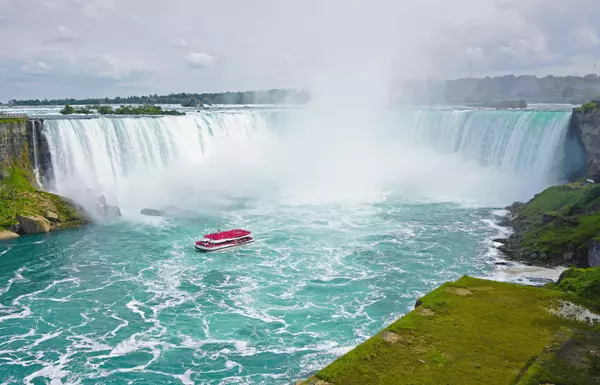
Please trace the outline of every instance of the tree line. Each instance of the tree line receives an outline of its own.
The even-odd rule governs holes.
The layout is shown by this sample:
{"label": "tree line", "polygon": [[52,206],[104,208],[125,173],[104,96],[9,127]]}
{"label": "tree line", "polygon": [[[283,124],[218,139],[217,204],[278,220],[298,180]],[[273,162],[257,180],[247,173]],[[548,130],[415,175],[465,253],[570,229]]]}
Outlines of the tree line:
{"label": "tree line", "polygon": [[41,106],[64,105],[95,105],[118,104],[136,104],[143,105],[166,104],[176,104],[193,107],[206,105],[223,104],[230,104],[234,105],[247,104],[304,104],[309,101],[310,96],[307,90],[280,89],[270,89],[272,90],[258,91],[228,92],[218,93],[183,93],[163,95],[131,96],[127,97],[105,98],[93,98],[77,99],[73,98],[57,99],[47,99],[13,100],[9,101],[9,105],[20,106]]}

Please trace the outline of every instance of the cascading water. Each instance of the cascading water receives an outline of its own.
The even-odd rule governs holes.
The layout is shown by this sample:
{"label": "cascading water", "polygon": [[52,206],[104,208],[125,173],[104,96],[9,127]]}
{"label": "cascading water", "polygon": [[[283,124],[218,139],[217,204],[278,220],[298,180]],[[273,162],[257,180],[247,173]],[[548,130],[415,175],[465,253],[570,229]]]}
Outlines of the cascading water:
{"label": "cascading water", "polygon": [[42,182],[40,176],[39,148],[38,145],[38,133],[37,124],[38,122],[34,120],[30,122],[31,126],[31,133],[33,149],[33,158],[34,162],[33,169],[36,182],[38,186],[42,186]]}
{"label": "cascading water", "polygon": [[510,173],[533,176],[546,183],[557,183],[564,175],[564,149],[568,126],[571,116],[571,112],[549,111],[502,111],[470,110],[440,111],[419,111],[414,114],[415,124],[412,132],[415,143],[430,144],[438,151],[444,153],[456,152],[468,159],[476,160],[483,167],[495,169]]}
{"label": "cascading water", "polygon": [[[181,117],[68,119],[47,121],[45,131],[51,155],[54,180],[51,188],[60,194],[80,199],[83,190],[109,195],[119,204],[129,206],[170,204],[159,200],[162,195],[172,199],[178,195],[185,201],[192,195],[201,195],[207,185],[224,189],[222,195],[247,186],[267,185],[270,192],[280,189],[306,195],[310,192],[322,196],[333,193],[334,197],[349,191],[358,191],[368,185],[381,189],[411,186],[421,187],[417,194],[434,195],[441,189],[431,181],[437,179],[444,185],[463,185],[466,190],[445,198],[453,200],[482,189],[501,190],[506,194],[495,194],[491,203],[512,199],[524,199],[550,184],[560,182],[566,173],[564,149],[570,113],[546,111],[454,111],[430,110],[394,115],[386,132],[364,126],[360,135],[345,128],[329,135],[325,126],[307,130],[300,111],[294,120],[291,112],[269,112],[251,111],[209,112]],[[286,139],[284,126],[291,127],[294,135]],[[490,194],[480,191],[482,197]],[[355,177],[361,175],[362,183]]]}
{"label": "cascading water", "polygon": [[[377,126],[364,114],[310,118],[310,111],[282,112],[240,111],[211,111],[180,117],[103,118],[45,120],[45,131],[54,179],[50,189],[78,200],[90,189],[95,197],[102,194],[123,209],[125,220],[40,236],[26,237],[0,245],[0,343],[4,359],[0,361],[0,381],[32,383],[110,383],[253,384],[284,385],[305,378],[412,309],[416,299],[443,282],[465,275],[495,276],[497,256],[491,239],[506,236],[505,230],[494,224],[498,214],[486,199],[498,190],[504,190],[498,208],[511,202],[520,186],[523,199],[563,176],[560,166],[569,114],[525,111],[426,111],[401,113]],[[194,252],[193,242],[219,225],[223,228],[241,227],[253,231],[257,243],[223,253],[204,255]],[[164,218],[136,217],[143,206],[162,209],[162,205],[184,206],[188,212],[174,211]],[[458,204],[456,197],[476,198],[474,205]],[[221,205],[215,197],[235,196]],[[347,193],[353,193],[362,199],[346,200]],[[194,206],[194,202],[209,200],[210,204]],[[334,199],[314,200],[324,194]]]}

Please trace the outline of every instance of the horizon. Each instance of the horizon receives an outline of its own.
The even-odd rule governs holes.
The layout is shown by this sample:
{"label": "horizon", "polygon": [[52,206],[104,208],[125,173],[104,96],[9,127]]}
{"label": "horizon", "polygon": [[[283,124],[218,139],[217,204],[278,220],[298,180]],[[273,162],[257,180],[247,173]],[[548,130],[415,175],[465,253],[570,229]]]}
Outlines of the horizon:
{"label": "horizon", "polygon": [[[252,89],[235,90],[231,89],[222,91],[212,92],[199,92],[195,91],[187,92],[162,92],[156,93],[119,95],[101,96],[84,96],[80,97],[66,96],[51,98],[46,97],[40,98],[17,99],[13,98],[4,101],[0,100],[0,105],[7,105],[14,101],[20,102],[33,101],[73,100],[77,101],[86,100],[95,100],[139,97],[162,96],[177,95],[221,95],[229,93],[235,94],[238,93],[256,93],[272,91],[294,91],[299,92],[306,91],[310,92],[311,90],[305,87],[298,87],[294,88],[274,88]],[[513,77],[517,79],[522,78],[535,78],[539,80],[547,78],[572,79],[583,79],[592,76],[600,79],[600,74],[594,73],[590,73],[579,75],[553,75],[551,74],[540,76],[533,74],[524,74],[518,75],[511,73],[494,76],[472,77],[450,78],[446,79],[440,78],[435,78],[421,79],[417,78],[409,79],[404,79],[396,81],[396,85],[406,82],[422,83],[427,82],[434,82],[445,83],[471,80],[478,81],[489,79],[497,79]],[[597,95],[600,96],[600,91]]]}

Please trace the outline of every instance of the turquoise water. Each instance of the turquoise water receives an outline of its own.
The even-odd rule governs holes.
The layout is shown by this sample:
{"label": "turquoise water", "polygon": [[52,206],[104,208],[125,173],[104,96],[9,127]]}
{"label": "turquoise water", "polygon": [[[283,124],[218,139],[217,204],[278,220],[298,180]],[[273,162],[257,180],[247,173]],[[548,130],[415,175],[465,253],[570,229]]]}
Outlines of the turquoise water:
{"label": "turquoise water", "polygon": [[[491,240],[503,234],[496,224],[498,208],[529,197],[563,178],[568,111],[491,111],[458,110],[406,112],[377,119],[360,111],[275,112],[227,110],[192,113],[184,117],[141,118],[47,119],[43,127],[53,167],[42,175],[46,188],[84,204],[96,224],[78,229],[0,243],[0,379],[3,383],[70,384],[172,383],[177,384],[290,384],[315,372],[412,309],[416,299],[438,285],[463,275],[490,276],[497,274]],[[194,242],[220,225],[221,229],[242,227],[253,232],[258,242],[236,249],[207,255],[194,251]],[[93,211],[100,193],[123,210],[123,219],[110,221]],[[169,209],[173,214],[166,218],[141,217],[141,208]]]}
{"label": "turquoise water", "polygon": [[228,207],[219,218],[222,228],[237,226],[249,228],[255,233],[258,242],[239,249],[213,254],[195,253],[192,242],[216,227],[218,219],[193,215],[160,220],[149,219],[94,226],[42,236],[26,237],[0,245],[0,305],[0,380],[9,383],[90,383],[114,384],[121,383],[284,384],[308,376],[411,309],[416,299],[437,285],[465,274],[485,275],[493,272],[493,258],[488,254],[490,238],[497,234],[490,209],[467,208],[452,204],[407,202],[395,197],[380,197],[377,201],[355,205],[294,206],[270,201],[253,201]]}

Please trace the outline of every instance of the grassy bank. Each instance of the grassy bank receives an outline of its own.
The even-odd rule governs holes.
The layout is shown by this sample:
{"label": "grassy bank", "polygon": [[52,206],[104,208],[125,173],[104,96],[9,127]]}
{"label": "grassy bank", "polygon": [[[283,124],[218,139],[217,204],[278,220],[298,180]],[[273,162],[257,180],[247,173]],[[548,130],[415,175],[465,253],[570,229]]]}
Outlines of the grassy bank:
{"label": "grassy bank", "polygon": [[33,182],[34,176],[29,163],[29,154],[25,148],[19,159],[14,159],[9,162],[7,160],[2,167],[5,177],[0,180],[0,230],[4,229],[13,231],[15,226],[18,222],[17,216],[38,216],[43,218],[55,214],[58,218],[53,218],[52,229],[59,229],[78,226],[86,222],[80,209],[73,203],[57,195],[37,190]]}
{"label": "grassy bank", "polygon": [[512,206],[511,211],[512,218],[509,223],[514,228],[514,233],[502,249],[507,255],[513,259],[523,260],[537,264],[561,264],[568,265],[573,264],[584,265],[587,258],[587,245],[590,240],[599,240],[600,230],[600,184],[587,184],[580,182],[559,186],[554,186],[547,189],[525,204]]}
{"label": "grassy bank", "polygon": [[0,117],[0,124],[18,123],[22,123],[27,121],[27,119],[25,118],[16,118],[4,117]]}
{"label": "grassy bank", "polygon": [[[600,358],[592,352],[600,350],[600,339],[591,326],[554,315],[549,309],[558,309],[560,302],[576,299],[575,294],[562,291],[530,287],[464,277],[453,283],[447,283],[422,298],[420,306],[350,352],[337,360],[308,380],[304,384],[330,384],[339,385],[368,384],[528,384],[551,383],[571,384],[596,383],[600,380]],[[572,356],[564,356],[565,348],[592,345],[595,349],[583,350]]]}

